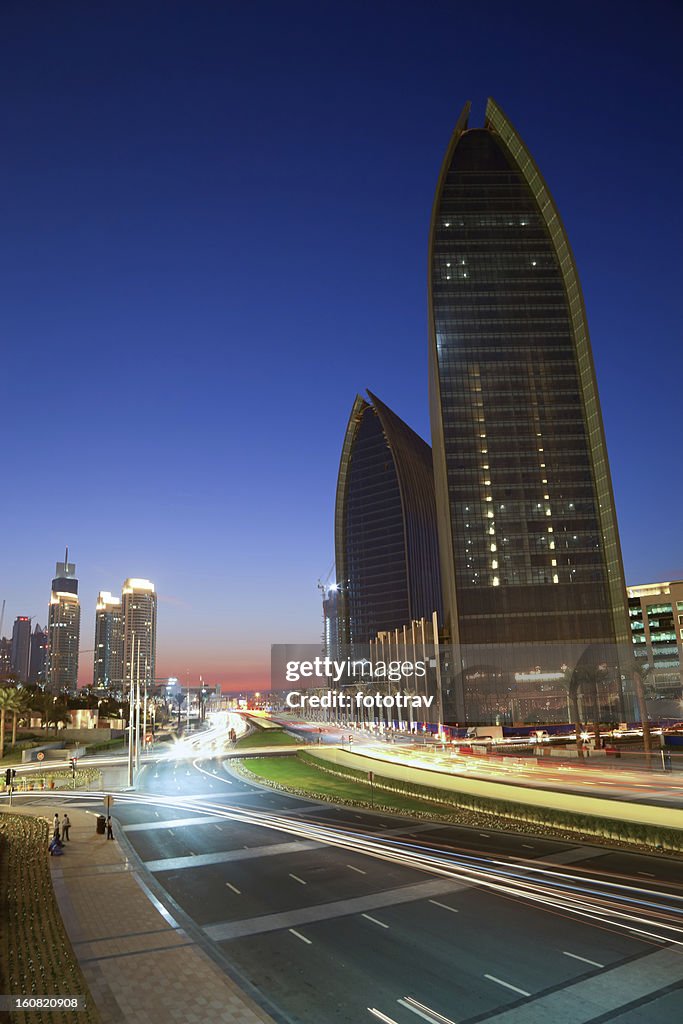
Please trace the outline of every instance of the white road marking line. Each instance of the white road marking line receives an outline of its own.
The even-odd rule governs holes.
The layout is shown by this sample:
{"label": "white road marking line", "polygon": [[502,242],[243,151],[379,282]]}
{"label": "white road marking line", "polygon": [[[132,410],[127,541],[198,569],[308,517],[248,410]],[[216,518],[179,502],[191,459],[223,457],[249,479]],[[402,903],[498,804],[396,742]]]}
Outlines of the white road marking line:
{"label": "white road marking line", "polygon": [[364,912],[361,916],[374,923],[386,929],[390,926],[369,915]]}
{"label": "white road marking line", "polygon": [[398,1024],[395,1019],[388,1016],[377,1009],[368,1007],[368,1012],[379,1020],[383,1022],[383,1024]]}
{"label": "white road marking line", "polygon": [[488,980],[514,991],[523,996],[529,997],[530,993],[498,978],[489,974],[485,974],[484,977]]}
{"label": "white road marking line", "polygon": [[399,1004],[410,1010],[417,1015],[430,1022],[430,1024],[455,1024],[455,1022],[410,996],[407,996],[403,999],[396,1000]]}
{"label": "white road marking line", "polygon": [[298,876],[294,874],[290,873],[289,876],[290,877],[299,883],[306,886],[307,882],[306,881],[302,879]]}
{"label": "white road marking line", "polygon": [[530,844],[522,844],[523,847],[529,849],[534,849],[534,846]]}
{"label": "white road marking line", "polygon": [[398,999],[397,1002],[402,1006],[411,1011],[423,1019],[430,1022],[430,1024],[435,1024],[435,1018],[424,1013],[419,1009],[410,1005],[405,999]]}
{"label": "white road marking line", "polygon": [[638,871],[638,874],[645,877],[653,878],[657,877],[653,874],[648,872],[641,871]]}
{"label": "white road marking line", "polygon": [[231,883],[230,882],[226,882],[226,887],[230,888],[233,892],[237,894],[241,894],[241,890],[240,890]]}
{"label": "white road marking line", "polygon": [[222,826],[220,825],[214,825],[214,826],[217,830],[222,831]]}
{"label": "white road marking line", "polygon": [[312,944],[312,940],[309,939],[294,929],[290,927],[289,932],[291,933],[302,941],[307,944]]}
{"label": "white road marking line", "polygon": [[174,830],[172,829],[168,829],[169,834],[173,836],[174,836]]}
{"label": "white road marking line", "polygon": [[459,910],[454,908],[435,900],[431,899],[430,898],[429,902],[443,909],[445,909],[458,914]]}
{"label": "white road marking line", "polygon": [[480,833],[479,834],[480,836],[486,838],[490,838],[490,834]]}
{"label": "white road marking line", "polygon": [[596,961],[567,951],[563,951],[563,955],[583,962],[603,969],[605,965]]}
{"label": "white road marking line", "polygon": [[345,865],[351,870],[361,874],[365,875],[368,873],[367,872],[359,868],[349,864]]}

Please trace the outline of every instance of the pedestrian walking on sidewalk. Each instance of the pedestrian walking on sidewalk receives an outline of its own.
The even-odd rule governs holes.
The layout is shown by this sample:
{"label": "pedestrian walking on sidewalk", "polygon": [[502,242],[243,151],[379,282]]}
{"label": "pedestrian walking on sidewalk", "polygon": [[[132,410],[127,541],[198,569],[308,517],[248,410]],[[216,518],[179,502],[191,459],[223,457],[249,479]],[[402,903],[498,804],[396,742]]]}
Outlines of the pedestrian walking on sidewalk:
{"label": "pedestrian walking on sidewalk", "polygon": [[65,841],[69,841],[70,820],[67,813],[65,813],[62,820],[62,837]]}
{"label": "pedestrian walking on sidewalk", "polygon": [[60,839],[60,822],[58,813],[55,813],[53,821],[53,838]]}
{"label": "pedestrian walking on sidewalk", "polygon": [[106,822],[106,836],[107,840],[114,839],[112,823],[111,816],[108,816]]}

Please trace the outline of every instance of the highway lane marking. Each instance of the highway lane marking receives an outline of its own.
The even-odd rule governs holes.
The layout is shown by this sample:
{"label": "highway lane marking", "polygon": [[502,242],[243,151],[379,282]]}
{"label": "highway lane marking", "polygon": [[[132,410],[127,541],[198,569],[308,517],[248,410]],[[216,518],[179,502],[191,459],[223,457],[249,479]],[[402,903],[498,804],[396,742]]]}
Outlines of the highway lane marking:
{"label": "highway lane marking", "polygon": [[451,907],[438,901],[431,899],[430,898],[429,902],[439,907],[450,911],[455,913],[459,913],[459,910]]}
{"label": "highway lane marking", "polygon": [[490,838],[490,834],[480,833],[479,834],[480,836],[486,838]]}
{"label": "highway lane marking", "polygon": [[647,940],[655,942],[664,943],[664,945],[667,941],[666,939],[658,936],[651,933],[640,930],[632,929],[628,929],[629,933],[637,936],[642,939],[643,936],[646,936]]}
{"label": "highway lane marking", "polygon": [[194,858],[190,856],[168,857],[143,862],[147,870],[153,872],[172,870],[179,870],[190,867],[205,866],[233,861],[238,861],[260,857],[288,854],[315,848],[316,844],[311,841],[297,841],[292,843],[272,844],[261,847],[250,847],[213,853],[201,854]]}
{"label": "highway lane marking", "polygon": [[[450,895],[455,892],[470,887],[464,884],[444,879],[434,879],[358,897],[352,897],[280,913],[262,915],[242,920],[219,921],[203,927],[203,932],[215,941],[226,941],[288,928],[307,925],[321,921],[327,922],[338,918],[435,897]],[[198,859],[192,861],[193,866],[197,865]]]}
{"label": "highway lane marking", "polygon": [[534,849],[534,846],[530,844],[522,844],[523,847],[529,849]]}
{"label": "highway lane marking", "polygon": [[599,1006],[600,1017],[613,1019],[620,1015],[614,1012],[619,1010],[622,1016],[625,1008],[652,995],[681,984],[683,980],[683,958],[678,947],[659,948],[644,956],[613,967],[609,966],[605,971],[582,976],[559,989],[536,994],[530,1004],[500,1008],[493,1016],[497,1024],[525,1024],[532,1019],[537,1022],[570,1021],[584,1021],[588,1018],[595,1019],[595,1003]]}
{"label": "highway lane marking", "polygon": [[[225,784],[232,785],[232,781],[223,778],[219,776],[214,776],[214,774],[200,767],[196,760],[192,762],[192,766],[199,772],[203,774],[208,776],[210,779],[220,781]],[[188,771],[186,774],[190,774]]]}
{"label": "highway lane marking", "polygon": [[638,874],[645,877],[653,878],[657,877],[654,874],[647,872],[642,871],[638,871]]}
{"label": "highway lane marking", "polygon": [[362,913],[361,916],[383,928],[388,929],[390,926],[366,913]]}
{"label": "highway lane marking", "polygon": [[399,1024],[395,1019],[388,1016],[377,1009],[368,1007],[368,1012],[375,1017],[381,1021],[385,1024]]}
{"label": "highway lane marking", "polygon": [[397,1002],[417,1015],[433,1024],[455,1024],[455,1022],[410,996],[407,996],[403,999],[398,999]]}
{"label": "highway lane marking", "polygon": [[289,873],[289,877],[290,877],[299,883],[303,885],[307,885],[307,882],[298,876],[292,873]]}
{"label": "highway lane marking", "polygon": [[240,890],[231,883],[230,882],[226,882],[226,887],[230,888],[233,892],[237,894],[241,894],[241,890]]}
{"label": "highway lane marking", "polygon": [[167,829],[170,831],[177,828],[208,824],[215,824],[216,820],[216,815],[196,815],[192,817],[182,818],[167,818],[159,821],[130,824],[123,827],[125,832],[151,831],[163,829]]}
{"label": "highway lane marking", "polygon": [[488,974],[483,975],[486,979],[498,984],[511,990],[523,996],[529,997],[530,993],[522,989],[496,977]]}
{"label": "highway lane marking", "polygon": [[222,826],[217,824],[213,826],[217,829],[217,830],[222,831]]}
{"label": "highway lane marking", "polygon": [[605,967],[605,965],[596,961],[567,951],[563,951],[563,955],[583,962],[596,967],[603,968]]}
{"label": "highway lane marking", "polygon": [[309,939],[300,933],[296,930],[290,927],[289,931],[298,938],[302,941],[307,944],[312,944],[312,940]]}
{"label": "highway lane marking", "polygon": [[366,876],[367,872],[359,868],[349,864],[345,865],[351,870]]}

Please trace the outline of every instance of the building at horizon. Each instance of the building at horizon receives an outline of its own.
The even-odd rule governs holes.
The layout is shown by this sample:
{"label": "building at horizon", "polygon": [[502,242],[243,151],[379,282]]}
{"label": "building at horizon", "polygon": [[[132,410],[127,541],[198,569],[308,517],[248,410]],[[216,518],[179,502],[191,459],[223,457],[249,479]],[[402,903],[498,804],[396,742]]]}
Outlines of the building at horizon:
{"label": "building at horizon", "polygon": [[337,587],[338,643],[357,654],[381,631],[392,630],[412,620],[431,618],[435,610],[441,619],[441,600],[431,447],[370,391],[367,399],[357,395],[352,409],[343,444],[338,479],[335,515],[335,547]]}
{"label": "building at horizon", "polygon": [[323,629],[322,644],[324,656],[334,660],[339,660],[341,656],[339,630],[339,589],[336,583],[323,587]]}
{"label": "building at horizon", "polygon": [[30,648],[30,657],[28,681],[32,684],[39,685],[44,685],[46,681],[46,674],[47,658],[49,642],[47,629],[43,629],[37,622],[31,635]]}
{"label": "building at horizon", "polygon": [[11,673],[11,655],[12,645],[11,638],[0,637],[0,677],[8,677]]}
{"label": "building at horizon", "polygon": [[69,562],[67,548],[64,562],[58,562],[53,580],[48,615],[48,644],[46,674],[46,689],[55,694],[65,691],[73,692],[77,689],[80,631],[80,605],[78,597],[78,581],[75,575],[77,565]]}
{"label": "building at horizon", "polygon": [[31,642],[31,619],[27,616],[17,616],[13,626],[11,656],[11,668],[12,672],[20,682],[24,683],[28,682],[30,664]]}
{"label": "building at horizon", "polygon": [[139,681],[141,686],[151,687],[155,680],[157,600],[154,584],[149,580],[138,578],[130,578],[125,581],[122,589],[123,661],[123,683],[125,690]]}
{"label": "building at horizon", "polygon": [[[683,693],[683,580],[631,586],[627,587],[630,626],[635,657],[641,671],[652,718],[670,717],[682,718],[680,703]],[[664,702],[671,706],[665,707]]]}
{"label": "building at horizon", "polygon": [[[433,206],[429,244],[430,408],[444,616],[455,654],[451,666],[450,717],[462,721],[508,721],[527,715],[527,707],[546,720],[567,720],[566,662],[577,664],[586,657],[608,663],[611,683],[603,685],[593,713],[613,717],[625,713],[620,685],[619,652],[630,647],[625,583],[605,439],[583,299],[571,249],[556,206],[528,150],[497,104],[489,99],[483,128],[469,128],[469,103],[460,116],[443,161]],[[515,706],[515,688],[525,695]]]}
{"label": "building at horizon", "polygon": [[97,600],[95,616],[95,631],[93,685],[95,689],[121,690],[123,683],[123,616],[122,599],[107,591],[100,591]]}

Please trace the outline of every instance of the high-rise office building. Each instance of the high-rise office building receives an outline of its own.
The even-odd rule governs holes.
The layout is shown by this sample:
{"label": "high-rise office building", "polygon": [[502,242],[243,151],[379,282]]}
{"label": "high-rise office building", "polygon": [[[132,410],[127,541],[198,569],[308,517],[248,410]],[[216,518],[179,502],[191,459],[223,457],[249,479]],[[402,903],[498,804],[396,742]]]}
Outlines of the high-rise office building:
{"label": "high-rise office building", "polygon": [[339,632],[339,590],[337,584],[323,587],[323,629],[322,644],[324,656],[334,660],[339,660],[341,656]]}
{"label": "high-rise office building", "polygon": [[29,682],[33,684],[42,685],[46,682],[46,673],[47,657],[49,642],[47,629],[43,629],[37,622],[31,637],[29,676]]}
{"label": "high-rise office building", "polygon": [[410,427],[369,391],[367,400],[358,396],[354,402],[342,449],[337,490],[335,520],[335,553],[337,566],[339,642],[357,650],[384,630],[391,630],[441,610],[441,602],[431,449]]}
{"label": "high-rise office building", "polygon": [[129,578],[124,582],[122,594],[123,638],[123,680],[126,688],[139,679],[141,686],[153,684],[155,676],[157,601],[154,584],[148,580],[137,578]]}
{"label": "high-rise office building", "polygon": [[75,691],[77,687],[80,629],[80,606],[78,596],[78,581],[75,575],[76,565],[69,562],[67,549],[64,562],[56,564],[55,577],[52,582],[52,588],[48,613],[48,646],[46,676],[46,686],[51,693],[58,693],[64,690]]}
{"label": "high-rise office building", "polygon": [[31,619],[26,616],[18,616],[15,620],[13,628],[12,639],[11,667],[13,673],[21,683],[28,682],[30,660],[31,642]]}
{"label": "high-rise office building", "polygon": [[12,643],[10,638],[4,638],[0,637],[0,678],[4,678],[10,676],[12,670],[11,667],[11,655]]}
{"label": "high-rise office building", "polygon": [[96,607],[93,686],[96,688],[121,690],[123,681],[123,620],[122,599],[106,591],[101,591],[98,596]]}
{"label": "high-rise office building", "polygon": [[[560,659],[558,645],[630,645],[621,553],[599,400],[582,294],[570,246],[554,202],[525,145],[498,106],[489,99],[483,128],[468,128],[469,103],[459,118],[442,166],[432,212],[429,250],[430,404],[440,556],[446,622],[454,645],[534,644],[541,688],[541,669]],[[476,683],[468,691],[461,681],[455,689],[452,717],[480,719]],[[566,704],[558,690],[552,701],[546,692],[541,705],[559,713]],[[555,645],[555,652],[542,652],[542,645]]]}
{"label": "high-rise office building", "polygon": [[[652,718],[658,718],[668,715],[677,707],[676,717],[680,717],[680,700],[683,694],[683,580],[643,585],[629,586],[627,590],[630,625],[636,663],[641,666],[641,673],[646,684],[646,691],[651,701]],[[661,702],[666,700],[672,703],[672,707],[664,711]]]}

